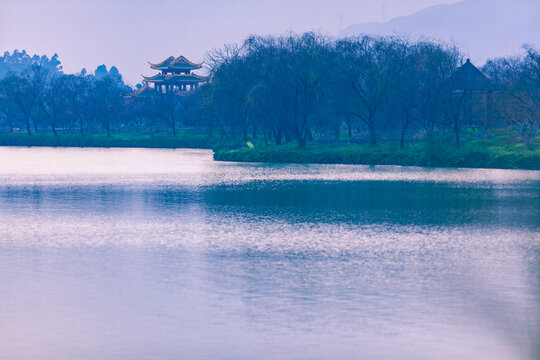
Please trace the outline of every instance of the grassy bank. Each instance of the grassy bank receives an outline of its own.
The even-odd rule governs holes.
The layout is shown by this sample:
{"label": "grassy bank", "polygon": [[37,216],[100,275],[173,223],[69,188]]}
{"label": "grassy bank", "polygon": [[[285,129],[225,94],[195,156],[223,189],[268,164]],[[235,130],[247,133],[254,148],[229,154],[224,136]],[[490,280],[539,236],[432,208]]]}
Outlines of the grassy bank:
{"label": "grassy bank", "polygon": [[497,168],[506,169],[523,169],[540,170],[540,147],[537,142],[527,144],[518,142],[502,141],[498,139],[486,139],[467,142],[459,148],[453,145],[434,144],[427,142],[409,144],[403,149],[392,145],[382,144],[375,146],[343,143],[337,144],[311,145],[301,148],[291,144],[277,146],[273,145],[233,150],[217,150],[214,155],[214,159],[220,161],[282,163],[354,164],[371,165],[393,165],[439,167]]}
{"label": "grassy bank", "polygon": [[203,134],[199,134],[186,131],[181,131],[175,136],[164,134],[145,134],[130,132],[111,134],[110,137],[105,134],[97,133],[89,133],[82,136],[79,134],[62,134],[55,136],[51,133],[36,133],[30,136],[23,133],[7,134],[0,134],[0,146],[40,146],[63,147],[120,147],[143,148],[194,148],[211,149],[217,146],[223,146],[224,142],[222,139]]}
{"label": "grassy bank", "polygon": [[88,133],[83,136],[76,133],[62,133],[58,136],[48,133],[42,132],[29,136],[23,133],[0,133],[0,146],[40,146],[63,147],[121,147],[144,148],[190,148],[215,149],[214,159],[220,161],[282,163],[354,164],[373,165],[396,165],[411,166],[522,169],[540,170],[540,138],[527,143],[511,140],[503,136],[480,140],[469,140],[459,148],[454,145],[427,141],[409,144],[403,149],[394,145],[382,144],[375,146],[348,143],[343,141],[335,144],[311,144],[304,148],[299,148],[296,144],[274,145],[264,145],[258,142],[253,149],[246,146],[245,142],[234,143],[221,137],[212,136],[189,129],[181,129],[175,137],[164,132],[153,134],[133,131],[116,133],[108,136],[102,133]]}

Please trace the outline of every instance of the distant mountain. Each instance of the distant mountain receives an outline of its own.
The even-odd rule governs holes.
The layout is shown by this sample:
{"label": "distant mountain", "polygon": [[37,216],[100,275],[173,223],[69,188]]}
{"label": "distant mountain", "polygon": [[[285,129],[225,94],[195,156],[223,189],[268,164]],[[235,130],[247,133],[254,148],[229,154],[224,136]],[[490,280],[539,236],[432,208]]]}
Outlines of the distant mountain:
{"label": "distant mountain", "polygon": [[399,17],[384,23],[372,23],[352,25],[339,35],[344,36],[363,34],[394,34],[410,37],[414,39],[421,37],[436,40],[441,40],[454,43],[476,62],[481,63],[489,58],[510,55],[517,53],[523,44],[530,44],[540,48],[540,0],[465,0],[458,3],[434,6],[423,10],[409,16]]}

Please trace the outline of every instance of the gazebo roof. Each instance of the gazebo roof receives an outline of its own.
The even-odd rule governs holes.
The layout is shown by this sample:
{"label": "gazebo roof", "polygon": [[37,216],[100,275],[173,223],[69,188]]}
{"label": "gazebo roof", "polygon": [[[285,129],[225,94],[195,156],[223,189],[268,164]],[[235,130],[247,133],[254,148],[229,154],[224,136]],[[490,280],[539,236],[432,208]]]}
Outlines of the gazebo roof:
{"label": "gazebo roof", "polygon": [[161,62],[157,64],[153,64],[149,62],[149,63],[151,66],[151,68],[158,70],[166,69],[169,67],[170,63],[174,61],[176,59],[172,56],[170,56],[170,57]]}
{"label": "gazebo roof", "polygon": [[148,82],[144,81],[144,86],[138,89],[127,95],[127,97],[147,98],[153,96],[155,92],[154,91],[148,84]]}
{"label": "gazebo roof", "polygon": [[203,82],[208,79],[205,77],[194,74],[158,74],[151,77],[145,77],[143,74],[144,81],[156,83],[156,82],[173,83],[188,83]]}
{"label": "gazebo roof", "polygon": [[179,69],[200,69],[202,66],[202,64],[193,63],[183,56],[180,56],[174,60],[170,65],[172,68]]}
{"label": "gazebo roof", "polygon": [[449,78],[448,82],[449,86],[452,90],[458,90],[465,91],[469,90],[482,91],[486,91],[495,90],[495,88],[491,81],[475,66],[471,63],[470,59],[467,59],[466,63],[456,70],[453,75]]}
{"label": "gazebo roof", "polygon": [[149,63],[153,69],[158,70],[165,70],[170,68],[178,70],[196,70],[201,68],[203,64],[197,64],[190,61],[186,58],[184,56],[180,56],[176,58],[171,56],[160,63],[156,64]]}

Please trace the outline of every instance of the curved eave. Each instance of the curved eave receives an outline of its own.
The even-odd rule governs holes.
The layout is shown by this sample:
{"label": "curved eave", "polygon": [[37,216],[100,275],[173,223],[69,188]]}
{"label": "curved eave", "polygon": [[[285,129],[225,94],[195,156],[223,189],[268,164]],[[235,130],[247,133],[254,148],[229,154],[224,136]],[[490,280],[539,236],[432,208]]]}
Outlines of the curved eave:
{"label": "curved eave", "polygon": [[154,91],[150,87],[146,87],[137,90],[131,93],[127,94],[126,94],[125,98],[148,98],[152,96]]}
{"label": "curved eave", "polygon": [[163,81],[167,78],[164,78],[164,75],[160,74],[155,75],[150,77],[147,77],[143,75],[140,75],[143,77],[143,81],[150,82]]}
{"label": "curved eave", "polygon": [[206,81],[208,79],[205,77],[194,74],[190,74],[188,75],[177,75],[170,78],[175,79],[184,80],[184,79],[181,78],[185,78],[185,80],[202,81]]}
{"label": "curved eave", "polygon": [[168,67],[168,69],[181,70],[198,70],[202,68],[202,66],[181,66],[177,67],[177,66],[172,65]]}
{"label": "curved eave", "polygon": [[179,62],[182,61],[190,66],[201,68],[202,67],[202,63],[199,64],[192,62],[182,55],[172,61],[170,65],[173,66],[174,66],[174,64]]}
{"label": "curved eave", "polygon": [[174,84],[192,84],[204,82],[207,80],[190,79],[188,80],[175,79],[170,79],[166,80],[149,80],[149,82],[154,83]]}
{"label": "curved eave", "polygon": [[151,65],[151,68],[155,70],[164,70],[171,69],[169,68],[171,67],[167,66]]}
{"label": "curved eave", "polygon": [[149,84],[146,84],[143,88],[139,89],[134,95],[134,96],[139,97],[150,97],[154,94],[154,90],[147,85]]}
{"label": "curved eave", "polygon": [[191,73],[193,74],[187,74],[175,75],[172,77],[177,78],[181,78],[183,77],[188,78],[192,78],[196,80],[204,81],[208,80],[208,77],[206,77],[195,74]]}
{"label": "curved eave", "polygon": [[173,56],[171,56],[169,57],[163,61],[159,63],[155,64],[148,62],[151,66],[152,67],[162,67],[166,64],[168,64],[176,60]]}
{"label": "curved eave", "polygon": [[143,76],[144,82],[159,83],[173,83],[177,84],[180,83],[191,84],[205,82],[209,79],[207,77],[203,77],[195,74],[184,75],[170,75],[172,74],[166,75],[158,74],[151,77],[147,77]]}

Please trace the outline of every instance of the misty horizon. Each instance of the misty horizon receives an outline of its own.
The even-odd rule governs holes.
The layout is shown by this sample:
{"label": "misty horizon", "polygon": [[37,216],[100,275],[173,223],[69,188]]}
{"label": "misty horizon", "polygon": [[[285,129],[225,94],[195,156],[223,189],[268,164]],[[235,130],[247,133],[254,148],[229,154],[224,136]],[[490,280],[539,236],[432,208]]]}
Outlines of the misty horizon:
{"label": "misty horizon", "polygon": [[[455,3],[459,0],[416,0],[405,3],[394,0],[376,2],[341,0],[332,3],[301,1],[279,3],[267,1],[258,2],[239,0],[225,3],[217,1],[205,1],[194,4],[167,0],[156,2],[131,1],[97,2],[80,1],[70,2],[59,0],[43,2],[33,0],[15,1],[9,0],[0,5],[0,45],[1,52],[18,50],[33,54],[58,54],[66,73],[77,73],[83,68],[91,72],[103,63],[108,67],[116,66],[131,85],[139,84],[142,75],[152,75],[147,62],[159,62],[170,56],[183,55],[195,62],[203,62],[207,51],[229,44],[241,42],[250,35],[284,34],[290,32],[318,31],[324,34],[334,36],[352,24],[389,20],[398,16],[404,16],[434,5]],[[183,23],[179,23],[177,16],[181,14],[194,14]],[[162,35],[174,33],[178,28],[178,35],[173,40],[165,39]]]}
{"label": "misty horizon", "polygon": [[[168,0],[145,2],[140,0],[107,2],[102,0],[93,2],[83,0],[72,2],[57,0],[42,2],[34,0],[15,1],[9,0],[0,4],[0,51],[25,50],[28,54],[49,55],[58,54],[65,73],[79,73],[83,68],[92,73],[99,65],[116,66],[131,86],[141,82],[141,75],[150,76],[153,72],[149,71],[148,62],[157,63],[169,57],[183,55],[195,62],[203,62],[208,51],[235,43],[240,43],[251,35],[265,36],[314,31],[333,37],[342,35],[356,26],[371,33],[388,33],[408,36],[424,24],[415,24],[415,15],[425,22],[425,13],[434,14],[431,22],[440,23],[436,11],[445,13],[450,9],[465,3],[484,5],[485,0],[418,0],[405,2],[389,0],[375,2],[339,0],[331,4],[301,0],[293,2],[280,2],[239,0],[225,3],[218,1],[203,1],[195,3]],[[514,39],[517,35],[510,33],[500,50],[490,48],[481,40],[476,40],[469,44],[452,34],[446,34],[444,28],[438,32],[428,27],[421,35],[433,40],[454,43],[477,63],[484,63],[488,58],[513,55],[533,37],[533,45],[537,45],[536,37],[524,35],[523,41]],[[394,23],[407,23],[407,19],[412,19],[401,29],[395,27]],[[489,2],[501,8],[505,2]],[[534,4],[533,0],[521,0],[518,2]],[[510,19],[508,24],[503,24],[498,27],[512,27]],[[491,41],[497,43],[499,39]]]}

